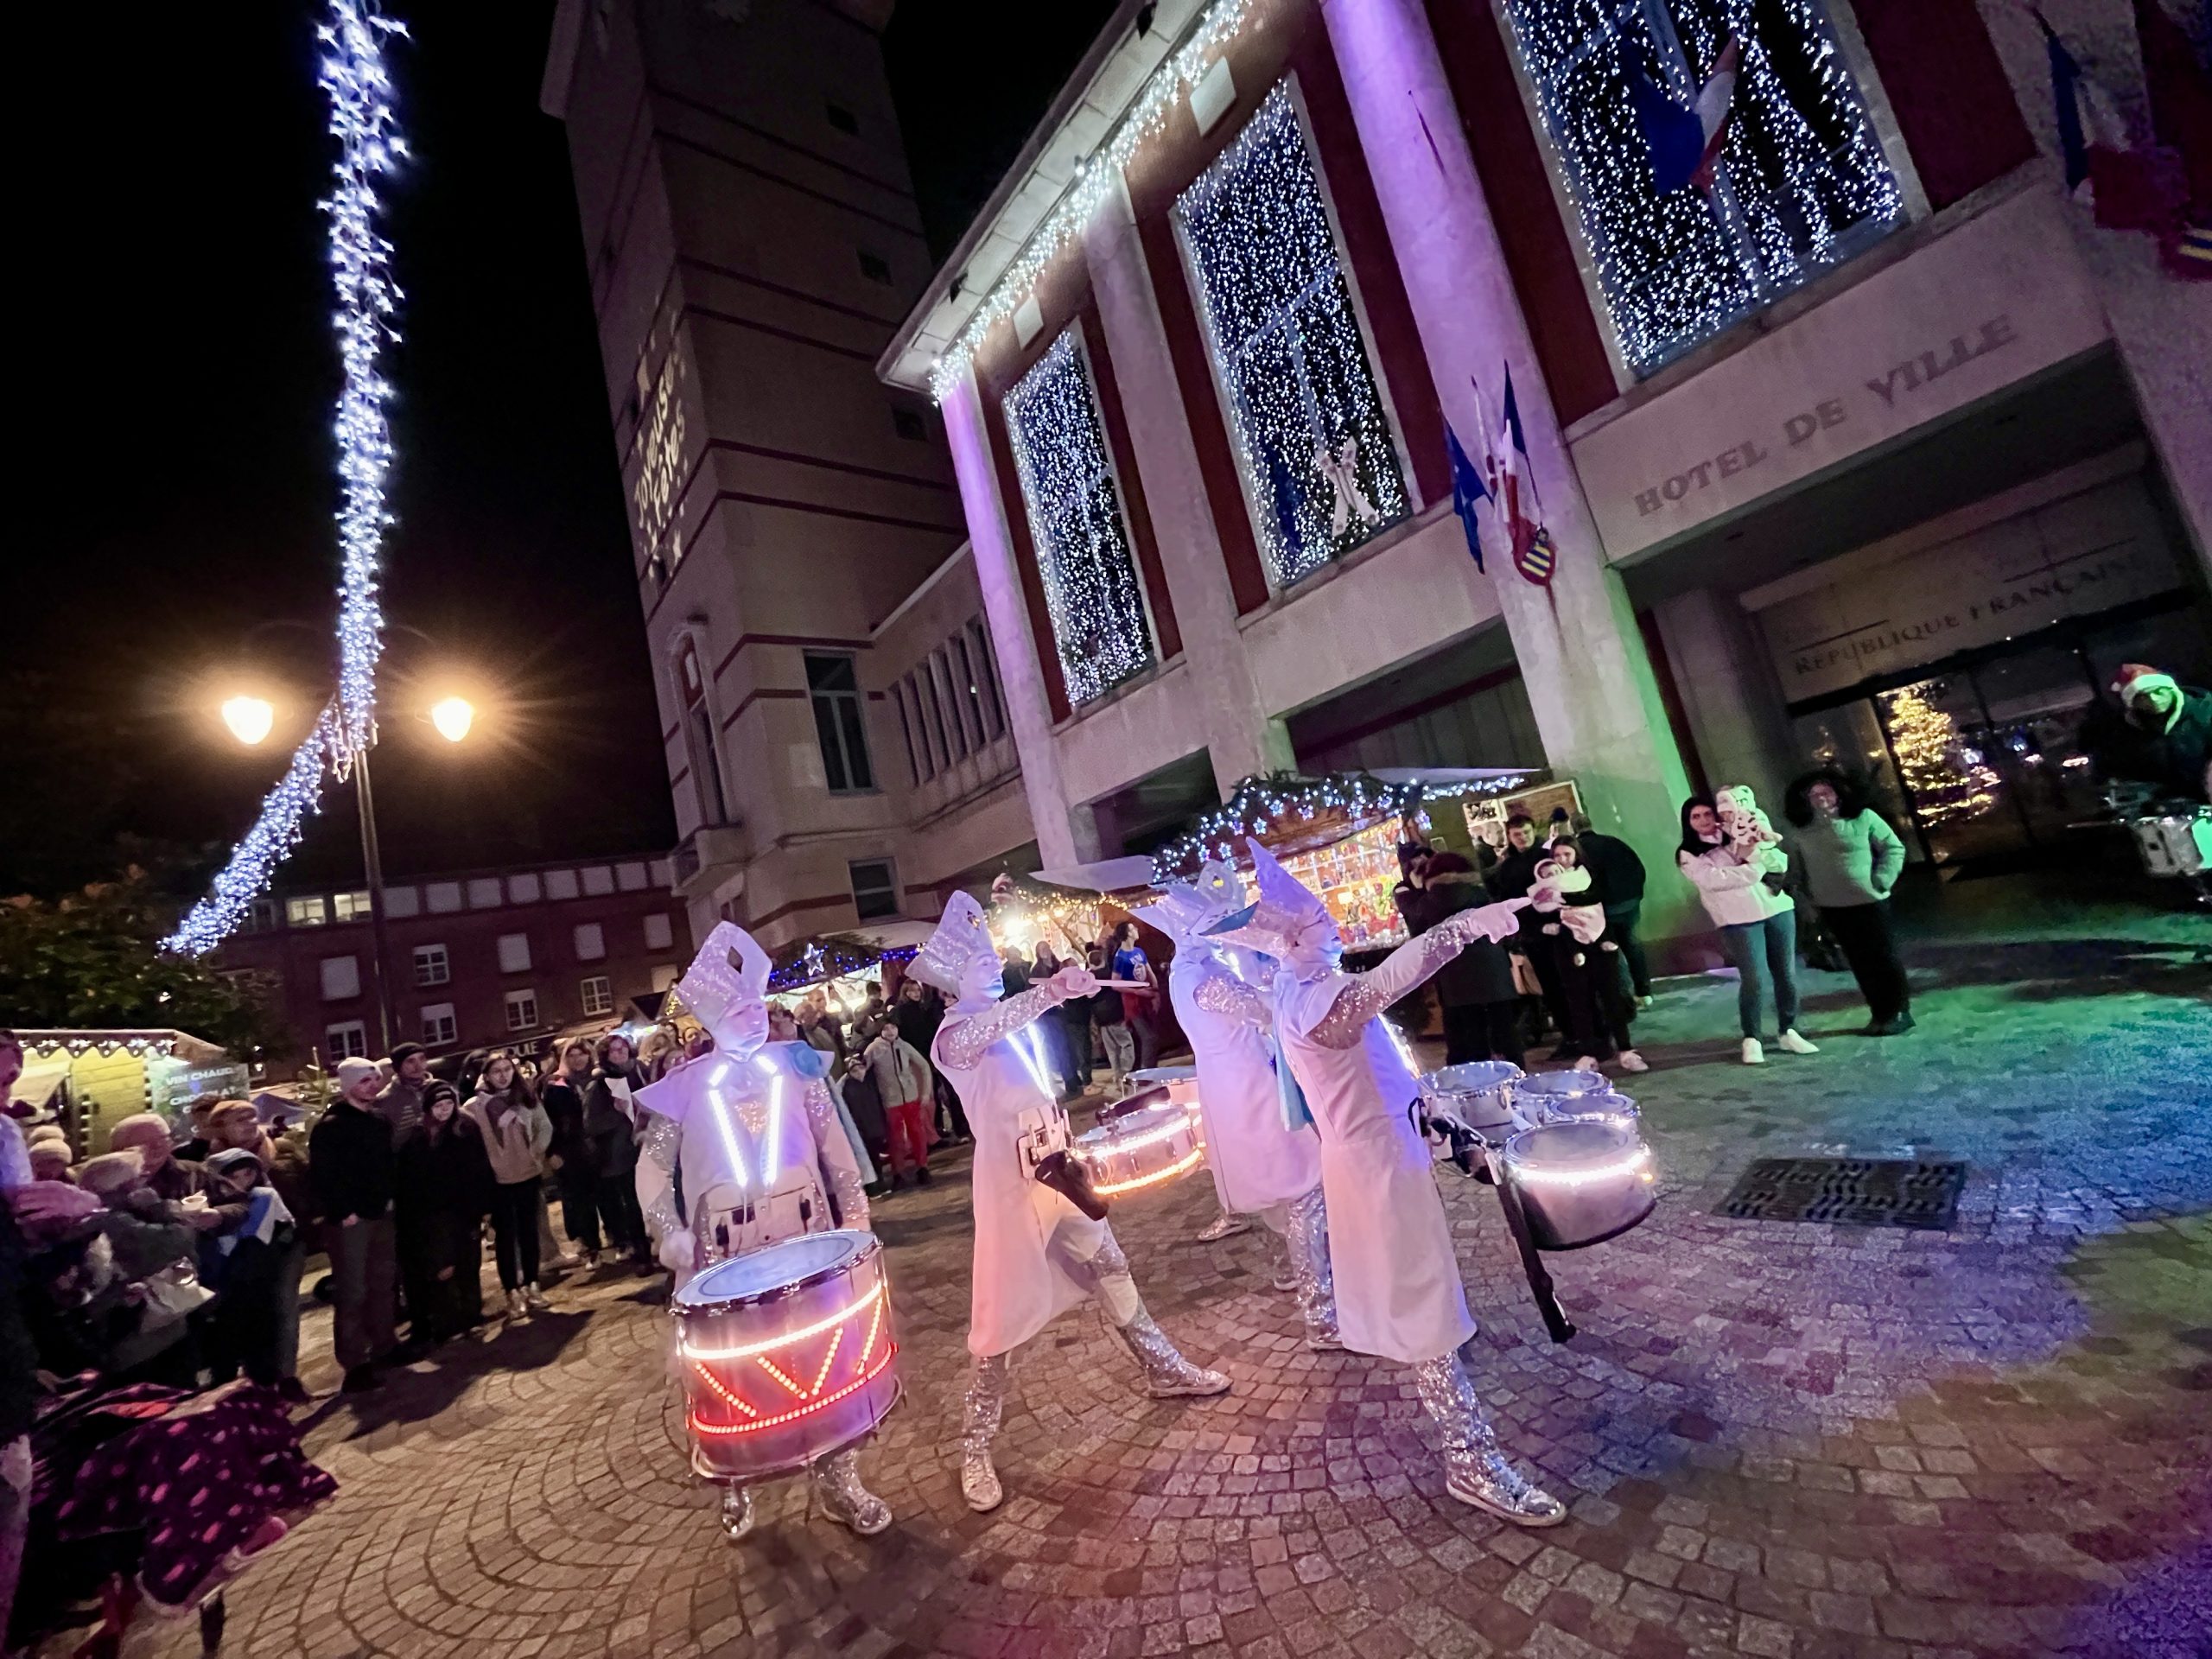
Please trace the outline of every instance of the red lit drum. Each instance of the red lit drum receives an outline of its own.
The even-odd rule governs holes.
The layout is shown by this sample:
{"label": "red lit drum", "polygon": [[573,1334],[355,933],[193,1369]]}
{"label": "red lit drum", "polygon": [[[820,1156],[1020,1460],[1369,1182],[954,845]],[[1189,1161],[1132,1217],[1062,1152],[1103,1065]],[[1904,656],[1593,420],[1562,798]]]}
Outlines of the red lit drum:
{"label": "red lit drum", "polygon": [[1122,1114],[1075,1138],[1072,1154],[1084,1166],[1096,1194],[1109,1199],[1179,1179],[1202,1166],[1205,1155],[1198,1116],[1173,1099],[1166,1097],[1140,1110]]}
{"label": "red lit drum", "polygon": [[880,1243],[868,1231],[833,1230],[793,1237],[708,1268],[677,1293],[673,1301],[696,1471],[709,1478],[743,1485],[791,1472],[858,1441],[876,1428],[900,1396],[891,1313]]}

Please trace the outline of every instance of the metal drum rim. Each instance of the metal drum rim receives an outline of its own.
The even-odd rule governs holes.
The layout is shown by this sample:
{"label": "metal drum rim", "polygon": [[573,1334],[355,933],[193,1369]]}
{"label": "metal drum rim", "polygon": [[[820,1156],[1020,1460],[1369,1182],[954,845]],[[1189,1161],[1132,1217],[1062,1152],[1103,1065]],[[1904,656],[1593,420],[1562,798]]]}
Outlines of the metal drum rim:
{"label": "metal drum rim", "polygon": [[[673,1294],[670,1306],[680,1316],[701,1316],[725,1312],[734,1307],[767,1306],[852,1272],[859,1263],[880,1254],[880,1242],[872,1232],[864,1230],[839,1228],[797,1235],[710,1265]],[[791,1243],[833,1239],[850,1246],[842,1256],[795,1280],[746,1294],[690,1300],[693,1291],[720,1269]]]}

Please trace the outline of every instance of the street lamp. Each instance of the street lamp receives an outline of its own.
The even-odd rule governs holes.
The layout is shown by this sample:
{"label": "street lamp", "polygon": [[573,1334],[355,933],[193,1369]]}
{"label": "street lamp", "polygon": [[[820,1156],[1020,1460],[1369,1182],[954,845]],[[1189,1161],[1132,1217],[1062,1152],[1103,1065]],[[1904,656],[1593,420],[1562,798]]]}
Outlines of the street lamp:
{"label": "street lamp", "polygon": [[242,744],[248,747],[257,746],[268,737],[273,727],[275,711],[272,704],[266,699],[245,694],[229,698],[221,704],[221,717],[234,737]]}
{"label": "street lamp", "polygon": [[[385,898],[367,750],[355,755],[350,773],[357,793],[365,878],[370,893],[372,968],[382,1052],[389,1055],[393,1043],[393,1023],[386,935]],[[274,708],[266,699],[239,694],[223,702],[220,711],[226,726],[241,744],[251,747],[264,741],[274,727]],[[475,712],[470,702],[454,695],[436,702],[429,711],[431,723],[447,741],[458,744],[468,735]]]}
{"label": "street lamp", "polygon": [[475,712],[474,707],[467,699],[455,696],[441,700],[431,707],[429,713],[431,722],[441,736],[456,745],[466,738],[472,727]]}

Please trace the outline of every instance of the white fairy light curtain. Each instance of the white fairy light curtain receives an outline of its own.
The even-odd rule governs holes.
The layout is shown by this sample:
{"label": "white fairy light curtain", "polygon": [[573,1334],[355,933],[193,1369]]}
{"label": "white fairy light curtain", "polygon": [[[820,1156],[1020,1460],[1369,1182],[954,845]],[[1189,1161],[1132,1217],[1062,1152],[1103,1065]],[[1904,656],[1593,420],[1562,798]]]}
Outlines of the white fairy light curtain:
{"label": "white fairy light curtain", "polygon": [[1273,87],[1241,134],[1177,201],[1176,217],[1191,259],[1213,366],[1230,409],[1233,433],[1273,582],[1289,587],[1409,514],[1410,505],[1395,442],[1343,269],[1323,190],[1288,83]]}
{"label": "white fairy light curtain", "polygon": [[1067,696],[1075,706],[1094,700],[1149,666],[1156,654],[1088,362],[1076,328],[1071,326],[1005,395],[1002,405],[1021,486]]}
{"label": "white fairy light curtain", "polygon": [[[1646,374],[1722,327],[1857,252],[1904,221],[1904,201],[1820,0],[1506,0],[1515,39],[1588,246],[1625,360],[1632,372]],[[1651,139],[1637,108],[1639,79],[1676,108],[1689,109],[1728,65],[1723,56],[1732,39],[1738,43],[1738,71],[1724,104],[1716,87],[1710,101],[1726,118],[1712,175],[1661,190]]]}
{"label": "white fairy light curtain", "polygon": [[391,273],[391,245],[379,231],[384,212],[378,181],[407,158],[385,47],[406,30],[371,0],[328,0],[326,21],[318,26],[318,80],[329,102],[328,130],[338,143],[331,196],[320,206],[328,219],[327,251],[338,302],[331,321],[344,371],[334,425],[341,500],[336,513],[340,569],[336,690],[212,886],[162,945],[172,952],[200,956],[212,950],[239,925],[318,807],[326,772],[342,779],[376,740],[375,675],[382,648],[383,621],[378,596],[384,535],[391,522],[385,490],[393,453],[386,407],[394,391],[380,368],[384,349],[397,338],[393,321],[401,294]]}

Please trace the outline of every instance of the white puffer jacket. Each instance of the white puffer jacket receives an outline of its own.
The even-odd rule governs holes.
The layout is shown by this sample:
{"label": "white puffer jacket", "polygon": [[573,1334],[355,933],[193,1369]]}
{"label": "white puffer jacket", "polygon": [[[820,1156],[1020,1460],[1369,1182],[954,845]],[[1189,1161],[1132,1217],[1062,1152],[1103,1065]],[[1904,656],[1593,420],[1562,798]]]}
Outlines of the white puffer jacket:
{"label": "white puffer jacket", "polygon": [[1780,845],[1768,842],[1748,849],[1745,858],[1728,844],[1714,845],[1698,855],[1678,852],[1678,865],[1696,887],[1707,913],[1716,927],[1755,924],[1793,908],[1789,896],[1772,891],[1764,882],[1765,875],[1787,870],[1789,856]]}

